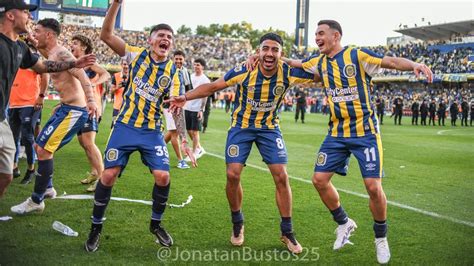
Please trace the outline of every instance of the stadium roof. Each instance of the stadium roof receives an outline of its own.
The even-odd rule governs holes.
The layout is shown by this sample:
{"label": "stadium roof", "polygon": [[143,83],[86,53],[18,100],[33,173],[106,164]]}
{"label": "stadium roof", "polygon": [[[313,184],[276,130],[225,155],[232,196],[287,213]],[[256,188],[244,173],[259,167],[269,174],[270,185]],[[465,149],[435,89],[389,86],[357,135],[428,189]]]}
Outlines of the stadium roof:
{"label": "stadium roof", "polygon": [[444,40],[451,39],[452,35],[468,35],[474,28],[474,20],[466,20],[468,21],[463,21],[447,23],[435,25],[430,25],[411,28],[405,28],[396,30],[394,31],[408,36],[426,41],[435,40]]}

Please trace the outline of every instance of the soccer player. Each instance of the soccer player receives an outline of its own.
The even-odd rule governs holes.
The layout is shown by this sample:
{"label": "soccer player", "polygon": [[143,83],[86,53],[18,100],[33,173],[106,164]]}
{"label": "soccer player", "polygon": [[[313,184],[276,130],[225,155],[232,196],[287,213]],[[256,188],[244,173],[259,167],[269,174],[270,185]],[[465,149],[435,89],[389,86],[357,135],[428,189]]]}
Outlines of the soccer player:
{"label": "soccer player", "polygon": [[[206,153],[200,142],[199,129],[200,131],[201,124],[203,117],[203,112],[207,101],[207,97],[201,98],[203,99],[188,100],[183,108],[185,111],[186,128],[189,135],[192,139],[193,143],[193,152],[196,159],[200,158]],[[193,64],[194,73],[191,75],[191,79],[192,87],[196,89],[199,85],[210,83],[210,81],[204,73],[203,71],[206,65],[205,60],[201,58],[197,58]],[[184,159],[189,161],[189,158]]]}
{"label": "soccer player", "polygon": [[[27,170],[20,184],[27,184],[31,181],[35,174],[34,157],[34,132],[37,122],[40,117],[45,95],[49,84],[49,75],[46,73],[40,74],[31,69],[20,69],[17,73],[12,88],[10,96],[9,115],[8,120],[11,128],[15,143],[19,143],[21,138],[21,142],[25,147],[25,151],[27,159]],[[17,150],[15,155],[14,168],[13,173],[15,178],[21,174],[18,167],[19,151],[19,145],[17,145]]]}
{"label": "soccer player", "polygon": [[113,95],[113,102],[114,100],[113,107],[112,122],[111,126],[112,128],[116,117],[118,114],[122,104],[123,100],[123,91],[127,84],[129,68],[126,60],[121,60],[121,71],[116,73],[112,76],[111,85],[112,83],[111,92]]}
{"label": "soccer player", "polygon": [[[81,146],[85,152],[91,168],[89,175],[85,179],[81,180],[82,184],[93,184],[86,190],[89,192],[94,192],[97,182],[98,177],[101,175],[104,168],[102,160],[101,152],[95,143],[96,134],[98,133],[98,129],[100,118],[102,114],[101,102],[102,96],[99,88],[104,83],[110,81],[110,74],[102,67],[97,62],[95,64],[84,69],[90,80],[94,93],[95,99],[98,104],[97,112],[97,116],[89,117],[83,128],[77,133],[78,139]],[[92,41],[87,37],[83,35],[74,35],[72,39],[71,51],[74,56],[78,58],[86,54],[91,54],[93,50]]]}
{"label": "soccer player", "polygon": [[29,11],[34,11],[37,7],[36,5],[29,5],[20,0],[0,1],[0,106],[0,198],[4,195],[6,189],[11,182],[12,178],[14,155],[16,149],[10,127],[6,119],[6,109],[8,105],[12,83],[19,68],[26,69],[31,68],[38,73],[55,72],[63,71],[75,67],[83,67],[92,64],[95,60],[95,56],[91,55],[75,60],[62,61],[58,62],[52,61],[44,61],[39,59],[37,55],[33,54],[25,43],[19,40],[19,35],[27,32],[27,24],[31,18]]}
{"label": "soccer player", "polygon": [[[60,96],[60,105],[48,121],[38,137],[36,141],[36,151],[38,158],[38,174],[36,175],[34,191],[31,196],[26,201],[11,208],[12,212],[19,214],[34,212],[41,212],[45,209],[44,198],[46,197],[55,198],[56,192],[52,185],[53,169],[53,159],[54,153],[69,142],[74,136],[84,125],[87,120],[89,115],[92,116],[96,114],[97,107],[90,82],[85,72],[82,68],[75,68],[70,70],[57,73],[51,75],[51,79]],[[37,41],[37,48],[45,58],[64,61],[74,60],[74,56],[64,47],[58,44],[58,37],[61,32],[61,25],[56,19],[44,19],[37,22],[33,36]]]}
{"label": "soccer player", "polygon": [[[122,2],[121,0],[115,0],[110,7],[104,20],[100,37],[112,50],[128,62],[130,70],[129,80],[124,91],[124,101],[117,117],[106,147],[104,163],[105,169],[97,185],[95,193],[91,229],[85,244],[86,251],[93,252],[98,249],[105,211],[111,196],[112,188],[120,174],[126,166],[130,155],[136,151],[140,152],[142,161],[149,169],[154,178],[152,214],[149,229],[163,246],[169,246],[173,245],[173,239],[161,225],[170,189],[169,166],[169,157],[162,133],[162,122],[160,108],[163,98],[168,95],[178,96],[180,87],[179,73],[172,61],[167,58],[170,50],[173,45],[173,30],[168,24],[159,24],[152,27],[148,38],[149,48],[134,47],[127,44],[119,37],[113,33],[113,28],[117,14]],[[188,148],[184,126],[184,116],[175,116],[175,122],[177,130],[181,137],[183,150],[192,158],[193,165],[196,166],[192,151]]]}
{"label": "soccer player", "polygon": [[241,210],[243,193],[240,181],[241,172],[250,153],[252,145],[256,144],[273,177],[276,187],[276,200],[281,216],[281,239],[292,253],[302,253],[302,247],[295,238],[292,227],[292,195],[286,169],[287,159],[286,147],[279,128],[279,120],[277,114],[288,88],[298,83],[313,83],[314,75],[306,73],[302,69],[290,68],[287,64],[280,60],[282,52],[283,42],[280,36],[274,33],[267,33],[260,38],[260,44],[257,52],[260,62],[253,71],[248,70],[244,65],[239,65],[214,82],[202,85],[182,96],[171,99],[172,108],[183,107],[186,101],[205,97],[225,88],[236,85],[237,89],[232,116],[231,128],[228,132],[225,152],[227,168],[227,179],[226,192],[231,211],[231,218],[233,225],[233,230],[230,240],[233,246],[241,246],[244,241],[244,218]]}
{"label": "soccer player", "polygon": [[386,198],[382,188],[383,164],[383,152],[378,123],[369,89],[371,77],[383,68],[395,69],[403,71],[413,71],[417,77],[423,72],[428,82],[432,82],[432,71],[426,66],[406,59],[378,55],[364,48],[346,47],[341,46],[342,29],[339,23],[333,20],[320,20],[316,33],[316,42],[322,54],[302,61],[287,59],[288,63],[293,66],[301,66],[310,73],[317,73],[322,80],[329,103],[331,117],[329,123],[328,135],[320,147],[313,175],[313,183],[323,202],[330,211],[338,225],[336,232],[337,236],[333,246],[333,250],[338,250],[348,243],[350,235],[357,227],[356,223],[348,217],[340,202],[338,192],[330,180],[335,173],[345,175],[347,171],[347,165],[351,152],[357,158],[369,198],[369,205],[374,221],[375,244],[378,263],[387,263],[391,257],[386,235],[387,229]]}

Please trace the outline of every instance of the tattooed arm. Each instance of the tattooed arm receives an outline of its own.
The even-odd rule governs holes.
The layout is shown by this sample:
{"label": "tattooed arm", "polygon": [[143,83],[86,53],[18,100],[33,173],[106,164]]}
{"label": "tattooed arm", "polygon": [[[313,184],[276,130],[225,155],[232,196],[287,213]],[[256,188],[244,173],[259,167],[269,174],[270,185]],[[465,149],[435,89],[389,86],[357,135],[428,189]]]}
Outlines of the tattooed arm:
{"label": "tattooed arm", "polygon": [[95,63],[96,59],[94,54],[88,54],[75,60],[73,56],[66,61],[57,61],[45,60],[47,61],[40,60],[31,68],[38,73],[46,73],[59,72],[71,69],[72,68],[81,68],[85,67],[90,66]]}

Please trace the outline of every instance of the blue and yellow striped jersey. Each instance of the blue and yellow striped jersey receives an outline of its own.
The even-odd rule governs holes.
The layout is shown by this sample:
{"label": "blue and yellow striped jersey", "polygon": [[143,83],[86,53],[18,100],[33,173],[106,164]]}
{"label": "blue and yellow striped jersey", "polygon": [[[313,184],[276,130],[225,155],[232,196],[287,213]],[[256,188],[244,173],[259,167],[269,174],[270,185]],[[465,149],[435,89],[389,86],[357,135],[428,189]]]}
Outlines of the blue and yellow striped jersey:
{"label": "blue and yellow striped jersey", "polygon": [[310,74],[299,68],[292,68],[281,60],[278,65],[278,71],[272,77],[265,77],[261,72],[258,67],[251,71],[247,70],[245,66],[239,65],[225,74],[224,79],[228,86],[237,86],[235,98],[233,104],[234,109],[232,115],[232,120],[231,127],[248,128],[274,129],[278,127],[279,122],[277,112],[284,99],[285,94],[291,85],[299,83],[309,83],[314,81],[314,74]]}
{"label": "blue and yellow striped jersey", "polygon": [[123,102],[116,120],[118,122],[139,128],[148,129],[161,129],[161,111],[160,107],[165,96],[179,96],[180,84],[179,72],[171,60],[167,60],[163,62],[159,63],[154,62],[150,55],[150,51],[144,48],[126,45],[126,54],[124,57],[129,64],[129,79],[123,94]]}
{"label": "blue and yellow striped jersey", "polygon": [[330,108],[331,117],[329,123],[329,127],[328,134],[334,137],[359,137],[371,134],[375,134],[379,132],[378,121],[375,113],[370,90],[371,76],[379,72],[383,56],[374,53],[364,48],[344,47],[344,49],[337,54],[332,59],[325,55],[313,56],[308,58],[303,61],[303,68],[309,73],[318,73],[321,77]]}

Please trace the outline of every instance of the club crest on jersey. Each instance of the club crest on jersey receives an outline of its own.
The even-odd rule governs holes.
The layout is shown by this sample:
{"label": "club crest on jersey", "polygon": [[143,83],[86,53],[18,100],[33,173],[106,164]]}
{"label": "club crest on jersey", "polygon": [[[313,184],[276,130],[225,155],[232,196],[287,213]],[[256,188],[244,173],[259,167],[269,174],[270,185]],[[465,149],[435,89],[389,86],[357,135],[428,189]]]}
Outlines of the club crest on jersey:
{"label": "club crest on jersey", "polygon": [[316,164],[318,165],[316,166],[324,166],[326,163],[327,158],[327,154],[322,152],[319,152],[318,155]]}
{"label": "club crest on jersey", "polygon": [[169,76],[166,76],[164,75],[162,76],[158,79],[158,83],[160,87],[168,87],[169,83],[170,85],[171,80]]}
{"label": "club crest on jersey", "polygon": [[255,87],[248,87],[247,90],[248,92],[252,92],[252,94],[255,90]]}
{"label": "club crest on jersey", "polygon": [[116,161],[118,158],[118,150],[116,149],[109,149],[106,154],[106,157],[107,161]]}
{"label": "club crest on jersey", "polygon": [[345,65],[343,69],[343,73],[346,78],[351,78],[355,76],[356,74],[356,68],[354,64],[347,64],[349,65]]}
{"label": "club crest on jersey", "polygon": [[277,96],[281,96],[283,93],[285,89],[284,88],[282,85],[277,85],[273,90],[274,95]]}
{"label": "club crest on jersey", "polygon": [[229,157],[235,157],[239,156],[239,147],[236,145],[230,145],[227,150],[227,153]]}

